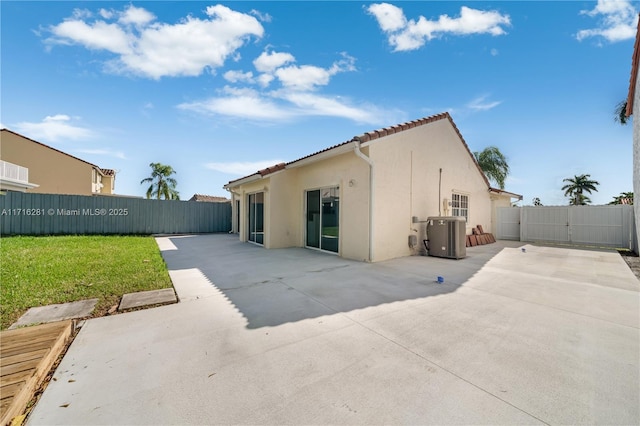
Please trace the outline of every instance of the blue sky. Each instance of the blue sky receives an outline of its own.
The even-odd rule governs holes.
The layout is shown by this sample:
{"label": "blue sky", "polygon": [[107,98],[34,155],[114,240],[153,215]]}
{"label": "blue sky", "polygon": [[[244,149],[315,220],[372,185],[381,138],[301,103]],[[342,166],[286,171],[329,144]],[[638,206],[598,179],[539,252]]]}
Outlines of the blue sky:
{"label": "blue sky", "polygon": [[563,178],[585,173],[600,182],[599,191],[591,196],[593,204],[606,204],[621,192],[632,191],[632,128],[613,122],[614,107],[627,96],[634,38],[640,4],[626,1],[516,2],[248,2],[39,2],[1,1],[1,126],[117,172],[116,193],[143,196],[146,190],[139,182],[150,174],[149,162],[169,163],[175,170],[181,199],[188,199],[195,193],[226,196],[223,184],[279,162],[294,160],[368,131],[446,111],[450,112],[472,152],[494,144],[507,156],[511,171],[505,189],[523,195],[525,205],[538,196],[545,205],[569,204],[561,190]]}

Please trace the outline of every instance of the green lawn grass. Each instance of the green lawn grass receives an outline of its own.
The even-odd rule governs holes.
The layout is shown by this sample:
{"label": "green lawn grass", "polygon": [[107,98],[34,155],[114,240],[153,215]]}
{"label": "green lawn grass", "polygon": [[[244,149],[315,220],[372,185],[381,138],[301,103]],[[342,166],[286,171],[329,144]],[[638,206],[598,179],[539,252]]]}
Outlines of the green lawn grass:
{"label": "green lawn grass", "polygon": [[95,298],[99,299],[94,313],[104,313],[112,306],[118,303],[121,296],[126,293],[167,288],[172,286],[166,267],[154,238],[137,236],[60,236],[32,237],[18,236],[0,238],[0,329],[6,329],[31,307]]}

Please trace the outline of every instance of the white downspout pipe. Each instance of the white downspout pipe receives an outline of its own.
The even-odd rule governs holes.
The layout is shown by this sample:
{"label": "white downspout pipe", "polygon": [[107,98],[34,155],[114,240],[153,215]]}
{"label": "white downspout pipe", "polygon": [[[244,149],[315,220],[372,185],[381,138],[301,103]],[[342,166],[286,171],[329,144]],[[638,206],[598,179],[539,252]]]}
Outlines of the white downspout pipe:
{"label": "white downspout pipe", "polygon": [[374,193],[375,195],[374,186],[375,181],[374,176],[374,165],[371,159],[367,156],[361,151],[361,145],[359,140],[355,138],[354,143],[355,141],[354,153],[363,160],[368,163],[370,169],[369,182],[369,261],[373,263],[374,255],[374,248],[373,244],[374,238],[374,227],[373,223],[374,215],[373,213],[374,209]]}

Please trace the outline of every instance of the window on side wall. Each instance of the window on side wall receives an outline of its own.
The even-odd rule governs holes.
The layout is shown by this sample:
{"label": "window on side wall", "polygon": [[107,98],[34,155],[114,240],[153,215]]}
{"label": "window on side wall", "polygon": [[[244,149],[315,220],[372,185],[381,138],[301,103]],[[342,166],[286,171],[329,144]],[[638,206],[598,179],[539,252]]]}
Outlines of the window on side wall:
{"label": "window on side wall", "polygon": [[459,216],[464,217],[467,223],[469,219],[469,199],[468,195],[461,194],[457,193],[452,193],[452,203],[451,201],[452,208],[452,216]]}

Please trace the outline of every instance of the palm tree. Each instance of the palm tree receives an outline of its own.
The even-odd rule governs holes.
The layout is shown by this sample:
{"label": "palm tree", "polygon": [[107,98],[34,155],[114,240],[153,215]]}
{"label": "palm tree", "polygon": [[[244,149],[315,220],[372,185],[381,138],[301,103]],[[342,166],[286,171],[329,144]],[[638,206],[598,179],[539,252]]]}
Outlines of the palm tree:
{"label": "palm tree", "polygon": [[614,112],[614,120],[622,125],[626,125],[628,123],[629,119],[626,114],[627,104],[627,100],[625,99],[617,104],[615,109]]}
{"label": "palm tree", "polygon": [[144,179],[139,183],[151,183],[146,193],[147,199],[154,198],[161,199],[163,196],[165,200],[179,200],[179,193],[176,189],[177,181],[170,176],[176,173],[171,166],[158,163],[150,163],[150,167],[152,168],[152,173],[150,177]]}
{"label": "palm tree", "polygon": [[487,177],[498,185],[500,189],[504,189],[506,177],[509,175],[509,168],[506,157],[502,154],[498,148],[494,146],[490,146],[479,152],[474,152],[473,154],[480,167]]}
{"label": "palm tree", "polygon": [[611,205],[626,204],[633,205],[634,203],[634,193],[632,192],[621,192],[620,195],[614,197],[613,196],[614,200],[607,204]]}
{"label": "palm tree", "polygon": [[594,191],[598,191],[596,187],[600,183],[594,180],[590,180],[590,174],[584,174],[580,175],[577,175],[572,178],[566,178],[562,181],[568,183],[561,188],[565,191],[564,195],[570,197],[570,205],[585,205],[591,202],[590,198],[583,193],[586,192],[590,194]]}

